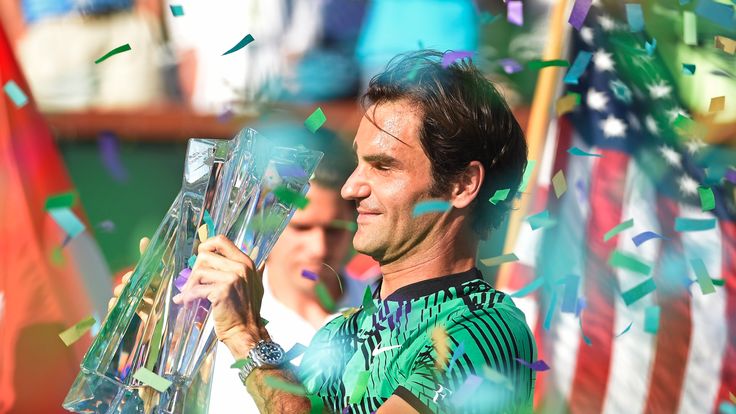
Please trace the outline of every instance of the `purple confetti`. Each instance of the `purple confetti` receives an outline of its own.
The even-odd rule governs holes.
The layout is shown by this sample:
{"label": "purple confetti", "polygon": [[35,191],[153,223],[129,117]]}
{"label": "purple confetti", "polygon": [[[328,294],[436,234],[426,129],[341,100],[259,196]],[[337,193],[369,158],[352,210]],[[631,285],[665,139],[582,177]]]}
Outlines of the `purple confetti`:
{"label": "purple confetti", "polygon": [[474,52],[468,51],[449,51],[444,54],[441,63],[443,68],[446,68],[453,64],[456,60],[466,58],[471,58]]}
{"label": "purple confetti", "polygon": [[520,1],[509,1],[507,4],[507,21],[515,25],[519,26],[523,26],[523,3]]}
{"label": "purple confetti", "polygon": [[649,240],[656,238],[667,240],[669,239],[657,233],[650,231],[645,231],[631,238],[637,247]]}
{"label": "purple confetti", "polygon": [[532,363],[530,363],[520,358],[516,358],[517,361],[523,365],[535,371],[545,371],[550,369],[550,367],[542,360],[535,361]]}
{"label": "purple confetti", "polygon": [[127,181],[128,175],[119,157],[119,144],[118,139],[114,133],[107,131],[102,131],[98,137],[98,146],[101,158],[103,163],[114,180],[121,182]]}
{"label": "purple confetti", "polygon": [[232,118],[234,114],[232,110],[228,108],[224,111],[218,115],[217,120],[218,118],[218,122],[223,123],[227,122]]}
{"label": "purple confetti", "polygon": [[578,300],[576,307],[575,313],[576,317],[579,317],[581,312],[587,307],[587,303],[585,298],[583,297],[579,297]]}
{"label": "purple confetti", "polygon": [[191,274],[192,270],[187,267],[181,271],[176,279],[175,278],[174,284],[176,288],[181,292],[183,288]]}
{"label": "purple confetti", "polygon": [[99,223],[98,223],[97,227],[106,232],[113,232],[115,229],[115,224],[110,220],[106,220]]}
{"label": "purple confetti", "polygon": [[577,195],[581,204],[585,202],[586,200],[587,195],[585,183],[582,178],[579,178],[579,179],[575,181],[575,187],[577,191]]}
{"label": "purple confetti", "polygon": [[309,279],[313,281],[317,281],[318,279],[318,275],[315,273],[305,269],[306,270],[302,270],[301,275],[305,278]]}
{"label": "purple confetti", "polygon": [[725,175],[725,179],[730,182],[734,184],[736,184],[736,170],[730,168],[726,171]]}
{"label": "purple confetti", "polygon": [[576,0],[569,18],[569,23],[578,30],[580,30],[584,21],[588,14],[589,10],[591,6],[591,0]]}
{"label": "purple confetti", "polygon": [[300,167],[296,165],[290,164],[277,164],[276,169],[281,177],[306,178],[306,172]]}
{"label": "purple confetti", "polygon": [[511,74],[519,72],[523,70],[523,66],[513,59],[507,58],[499,61],[499,62],[503,68],[504,72],[508,74]]}

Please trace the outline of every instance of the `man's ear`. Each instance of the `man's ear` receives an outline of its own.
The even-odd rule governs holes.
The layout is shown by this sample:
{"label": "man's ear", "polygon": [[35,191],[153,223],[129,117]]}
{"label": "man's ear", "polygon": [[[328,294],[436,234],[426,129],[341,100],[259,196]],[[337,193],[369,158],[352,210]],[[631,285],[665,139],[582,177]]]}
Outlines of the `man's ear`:
{"label": "man's ear", "polygon": [[450,202],[454,208],[464,208],[470,205],[478,195],[485,177],[485,169],[479,161],[475,160],[469,163],[465,170],[457,179],[453,186]]}

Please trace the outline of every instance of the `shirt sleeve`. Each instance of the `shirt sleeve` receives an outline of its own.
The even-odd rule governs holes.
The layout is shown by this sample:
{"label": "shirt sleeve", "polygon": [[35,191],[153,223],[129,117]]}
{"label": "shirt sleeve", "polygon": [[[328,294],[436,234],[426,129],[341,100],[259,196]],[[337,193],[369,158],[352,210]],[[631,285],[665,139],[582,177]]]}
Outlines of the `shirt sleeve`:
{"label": "shirt sleeve", "polygon": [[448,321],[445,326],[448,336],[449,360],[440,370],[434,366],[437,356],[429,331],[427,335],[427,342],[415,360],[407,379],[393,392],[421,413],[473,413],[531,412],[535,372],[518,362],[517,358],[532,362],[536,357],[536,348],[533,337],[523,318],[515,313],[519,309],[498,307],[472,310]]}

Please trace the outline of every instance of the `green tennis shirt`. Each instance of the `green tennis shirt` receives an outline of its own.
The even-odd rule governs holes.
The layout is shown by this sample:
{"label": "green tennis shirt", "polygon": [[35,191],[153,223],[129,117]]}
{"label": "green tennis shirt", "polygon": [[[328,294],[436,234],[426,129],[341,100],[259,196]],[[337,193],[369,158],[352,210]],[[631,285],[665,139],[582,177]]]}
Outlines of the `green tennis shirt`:
{"label": "green tennis shirt", "polygon": [[518,361],[534,362],[536,358],[536,346],[523,314],[514,304],[510,297],[494,289],[482,279],[480,272],[474,268],[469,271],[426,280],[403,287],[384,299],[373,298],[373,307],[363,307],[348,317],[338,316],[317,332],[303,358],[298,374],[308,393],[320,398],[327,409],[337,413],[373,413],[392,395],[397,395],[421,413],[458,413],[531,412],[535,372]]}

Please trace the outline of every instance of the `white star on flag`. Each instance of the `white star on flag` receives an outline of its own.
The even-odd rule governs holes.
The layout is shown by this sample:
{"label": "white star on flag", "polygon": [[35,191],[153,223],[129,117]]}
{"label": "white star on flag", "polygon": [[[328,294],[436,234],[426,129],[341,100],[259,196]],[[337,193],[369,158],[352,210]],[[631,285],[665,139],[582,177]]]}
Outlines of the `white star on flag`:
{"label": "white star on flag", "polygon": [[602,112],[606,110],[606,106],[609,100],[609,99],[604,92],[600,92],[593,88],[590,88],[586,95],[586,103],[588,107],[592,109],[597,111]]}
{"label": "white star on flag", "polygon": [[591,28],[587,27],[582,27],[579,32],[582,40],[589,45],[593,45],[594,43],[594,32]]}
{"label": "white star on flag", "polygon": [[601,127],[606,138],[610,138],[619,137],[623,138],[626,133],[627,125],[620,119],[615,117],[614,115],[610,114],[605,120],[601,121]]}
{"label": "white star on flag", "polygon": [[609,31],[615,28],[615,21],[606,15],[602,15],[598,17],[598,21],[600,25],[604,30]]}
{"label": "white star on flag", "polygon": [[669,117],[670,121],[673,121],[680,115],[690,118],[691,118],[688,112],[682,108],[678,106],[676,106],[666,111],[667,116]]}
{"label": "white star on flag", "polygon": [[699,186],[698,182],[688,175],[684,173],[678,180],[678,185],[680,190],[683,195],[695,195],[699,192],[697,191]]}
{"label": "white star on flag", "polygon": [[594,64],[595,68],[600,71],[613,71],[614,69],[615,63],[612,58],[613,54],[609,53],[602,49],[598,49],[593,55],[592,59]]}
{"label": "white star on flag", "polygon": [[652,99],[658,99],[666,97],[670,95],[672,88],[664,81],[661,80],[656,83],[651,85],[647,85],[648,90],[650,95]]}
{"label": "white star on flag", "polygon": [[669,165],[680,167],[682,158],[681,154],[676,151],[672,148],[666,145],[661,145],[658,149],[660,153]]}
{"label": "white star on flag", "polygon": [[645,125],[647,129],[651,133],[656,136],[659,132],[659,128],[657,124],[655,119],[650,115],[645,116]]}
{"label": "white star on flag", "polygon": [[687,139],[684,144],[690,154],[694,154],[702,148],[706,146],[706,144],[699,138],[693,138],[688,140]]}

